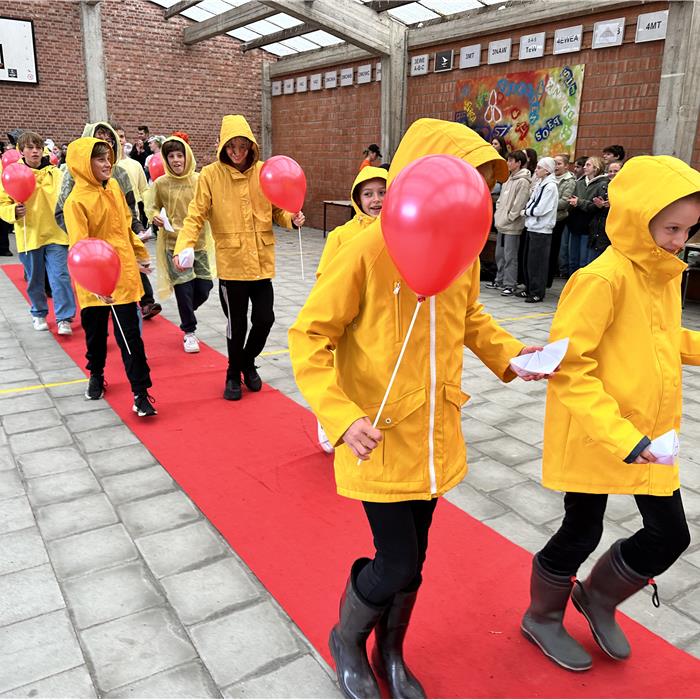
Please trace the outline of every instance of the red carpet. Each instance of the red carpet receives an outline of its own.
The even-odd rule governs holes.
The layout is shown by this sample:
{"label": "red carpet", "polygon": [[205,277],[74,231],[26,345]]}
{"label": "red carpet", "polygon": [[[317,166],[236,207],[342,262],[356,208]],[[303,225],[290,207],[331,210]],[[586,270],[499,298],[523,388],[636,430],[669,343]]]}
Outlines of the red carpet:
{"label": "red carpet", "polygon": [[[327,634],[337,618],[338,599],[351,562],[358,556],[371,554],[371,537],[359,504],[335,495],[330,459],[315,447],[315,420],[310,413],[267,385],[259,394],[246,393],[238,404],[222,400],[226,358],[203,344],[200,355],[184,355],[179,328],[160,316],[144,325],[145,342],[152,371],[159,416],[150,420],[135,419],[118,352],[112,340],[106,377],[110,385],[106,398],[118,414],[200,508],[328,661]],[[560,670],[519,634],[519,620],[528,603],[529,554],[443,499],[437,508],[422,590],[407,642],[407,657],[431,697],[696,697],[699,691],[700,663],[628,618],[621,620],[634,650],[627,663],[615,663],[598,650],[582,617],[574,611],[568,614],[569,630],[594,656],[594,669],[582,675]],[[83,368],[84,339],[79,327],[71,339],[57,338],[68,354]],[[24,287],[20,266],[4,266],[4,270],[22,291]]]}

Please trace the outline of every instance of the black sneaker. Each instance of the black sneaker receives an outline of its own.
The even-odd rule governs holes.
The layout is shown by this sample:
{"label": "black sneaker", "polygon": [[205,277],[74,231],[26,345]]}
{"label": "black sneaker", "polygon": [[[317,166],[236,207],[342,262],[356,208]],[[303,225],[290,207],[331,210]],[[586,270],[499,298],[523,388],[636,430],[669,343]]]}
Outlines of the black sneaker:
{"label": "black sneaker", "polygon": [[223,399],[230,401],[237,401],[241,399],[242,394],[241,389],[240,380],[237,381],[234,379],[227,378],[223,395]]}
{"label": "black sneaker", "polygon": [[143,393],[134,395],[134,403],[132,410],[140,417],[148,417],[157,415],[157,411],[152,404],[155,403],[155,399],[147,393]]}
{"label": "black sneaker", "polygon": [[254,366],[242,372],[245,385],[251,392],[259,392],[262,387],[262,380],[257,372],[257,368]]}
{"label": "black sneaker", "polygon": [[89,382],[85,394],[85,398],[91,400],[98,400],[103,397],[107,384],[104,379],[104,375],[90,375]]}
{"label": "black sneaker", "polygon": [[141,307],[143,319],[148,320],[159,314],[162,310],[162,306],[158,303],[153,303],[151,304],[146,304]]}

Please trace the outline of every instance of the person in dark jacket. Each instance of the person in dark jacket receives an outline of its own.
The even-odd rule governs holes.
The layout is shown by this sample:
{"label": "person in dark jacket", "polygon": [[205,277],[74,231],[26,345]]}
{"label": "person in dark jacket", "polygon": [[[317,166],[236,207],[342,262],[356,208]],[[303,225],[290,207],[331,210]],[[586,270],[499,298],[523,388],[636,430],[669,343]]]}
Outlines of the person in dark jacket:
{"label": "person in dark jacket", "polygon": [[606,232],[607,217],[609,212],[608,187],[609,183],[615,177],[622,167],[622,163],[618,161],[613,161],[608,166],[607,177],[608,181],[605,184],[604,191],[599,197],[594,197],[593,202],[597,208],[591,221],[589,239],[589,251],[588,262],[592,262],[611,244]]}

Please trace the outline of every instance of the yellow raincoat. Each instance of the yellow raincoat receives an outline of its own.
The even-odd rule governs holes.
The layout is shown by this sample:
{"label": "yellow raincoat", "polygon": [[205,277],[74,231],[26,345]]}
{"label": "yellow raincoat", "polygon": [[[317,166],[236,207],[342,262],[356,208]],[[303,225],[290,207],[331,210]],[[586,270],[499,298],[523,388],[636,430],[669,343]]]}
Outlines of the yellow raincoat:
{"label": "yellow raincoat", "polygon": [[[374,420],[417,303],[417,299],[392,262],[382,236],[380,219],[343,245],[323,271],[289,333],[290,352],[297,383],[335,447],[335,474],[338,494],[372,502],[392,502],[416,499],[428,500],[449,490],[461,481],[467,470],[465,445],[461,429],[461,406],[469,397],[460,390],[464,347],[470,348],[501,380],[510,381],[514,376],[508,364],[525,346],[499,327],[478,301],[480,285],[478,260],[444,292],[423,302],[401,366],[379,424],[384,437],[369,459],[358,466],[356,457],[340,439],[353,422],[365,416]],[[392,163],[389,179],[411,162],[427,154],[453,154],[477,166],[493,163],[485,169],[495,172],[501,181],[507,177],[507,167],[493,147],[463,125],[432,119],[420,119],[410,127],[403,138]]]}
{"label": "yellow raincoat", "polygon": [[[118,183],[112,177],[105,183],[100,183],[92,173],[91,162],[92,149],[99,140],[92,137],[83,137],[72,142],[68,147],[66,162],[75,184],[64,205],[64,215],[71,246],[81,239],[91,237],[105,240],[113,246],[121,261],[121,273],[115,290],[112,295],[116,304],[125,304],[139,301],[144,296],[137,261],[148,261],[149,255],[142,242],[131,230],[131,214]],[[76,283],[76,289],[81,307],[105,305],[93,294]]]}
{"label": "yellow raincoat", "polygon": [[[190,204],[187,217],[179,234],[174,252],[178,254],[187,247],[194,247],[206,220],[210,222],[216,250],[216,262],[219,278],[225,280],[247,280],[270,279],[275,275],[274,235],[272,227],[273,220],[280,226],[291,228],[291,214],[271,205],[264,195],[259,183],[260,162],[258,145],[245,118],[240,115],[228,115],[223,118],[220,134],[218,160],[202,169],[194,198]],[[243,173],[225,162],[225,143],[237,136],[247,137],[252,143],[253,162]]]}
{"label": "yellow raincoat", "polygon": [[351,220],[329,232],[315,276],[318,278],[342,244],[362,231],[374,221],[376,217],[366,214],[359,205],[359,186],[367,181],[378,178],[386,181],[388,175],[386,169],[370,166],[366,166],[359,172],[354,181],[350,193],[351,201],[355,214]]}
{"label": "yellow raincoat", "polygon": [[128,175],[132,188],[136,204],[144,202],[149,190],[148,184],[146,179],[144,170],[139,161],[129,157],[122,157],[117,163]]}
{"label": "yellow raincoat", "polygon": [[591,493],[614,493],[668,496],[679,487],[678,465],[628,464],[624,461],[644,437],[653,439],[672,429],[679,430],[681,415],[681,364],[700,365],[700,333],[681,327],[680,283],[685,264],[675,256],[656,246],[649,230],[649,221],[669,204],[700,189],[700,173],[670,156],[644,156],[631,159],[609,186],[610,209],[606,229],[612,245],[592,263],[576,272],[562,293],[551,331],[551,340],[570,337],[569,349],[560,371],[548,383],[543,462],[543,485],[555,490]]}
{"label": "yellow raincoat", "polygon": [[0,187],[0,217],[7,222],[14,225],[18,253],[27,252],[49,244],[68,245],[68,236],[56,223],[54,216],[54,211],[63,176],[62,170],[52,165],[47,165],[38,169],[32,169],[36,180],[36,189],[25,205],[27,210],[25,217],[19,219],[15,217],[16,202]]}

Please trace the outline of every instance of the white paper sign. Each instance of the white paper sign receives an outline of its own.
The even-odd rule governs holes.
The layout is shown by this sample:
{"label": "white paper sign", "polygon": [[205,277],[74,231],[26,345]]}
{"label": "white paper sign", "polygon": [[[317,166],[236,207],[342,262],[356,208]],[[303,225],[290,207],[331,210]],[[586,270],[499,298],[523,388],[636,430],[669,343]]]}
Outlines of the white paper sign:
{"label": "white paper sign", "polygon": [[635,41],[638,43],[665,39],[668,25],[668,10],[641,14],[638,17]]}
{"label": "white paper sign", "polygon": [[322,73],[317,73],[319,74],[314,74],[310,76],[310,90],[313,91],[322,90]]}
{"label": "white paper sign", "polygon": [[283,90],[283,94],[293,94],[295,89],[295,82],[294,78],[284,80]]}
{"label": "white paper sign", "polygon": [[675,430],[671,430],[666,433],[652,440],[647,449],[657,458],[654,463],[659,464],[673,465],[677,460],[679,452],[679,443],[678,436]]}
{"label": "white paper sign", "polygon": [[382,65],[381,61],[380,61],[376,63],[375,72],[375,81],[380,82],[382,77]]}
{"label": "white paper sign", "polygon": [[511,367],[518,375],[527,374],[550,374],[560,365],[568,349],[569,342],[569,338],[564,338],[544,346],[542,350],[515,357],[510,362]]}
{"label": "white paper sign", "polygon": [[460,48],[460,53],[459,68],[461,69],[473,67],[478,67],[480,64],[481,48],[481,44],[475,44]]}
{"label": "white paper sign", "polygon": [[510,38],[489,43],[488,52],[488,63],[493,64],[509,62],[511,57],[511,50],[512,42]]}
{"label": "white paper sign", "polygon": [[296,77],[296,92],[298,93],[302,92],[306,92],[308,88],[308,80],[307,76]]}
{"label": "white paper sign", "polygon": [[582,46],[583,26],[580,25],[556,30],[555,33],[553,54],[562,54],[576,52],[580,51]]}
{"label": "white paper sign", "polygon": [[185,268],[189,268],[193,267],[194,261],[194,249],[191,247],[182,250],[178,255],[178,260],[181,267]]}
{"label": "white paper sign", "polygon": [[163,227],[166,231],[170,232],[174,232],[174,229],[171,224],[167,215],[166,211],[164,207],[162,207],[159,215],[163,222]]}
{"label": "white paper sign", "polygon": [[337,71],[329,71],[325,73],[324,84],[325,88],[329,89],[337,87]]}
{"label": "white paper sign", "polygon": [[521,36],[519,55],[520,60],[524,60],[532,58],[542,57],[544,55],[545,45],[545,32],[543,32]]}
{"label": "white paper sign", "polygon": [[354,69],[351,67],[349,68],[345,68],[341,69],[340,76],[340,86],[349,86],[353,84]]}
{"label": "white paper sign", "polygon": [[371,83],[372,68],[371,64],[367,64],[363,65],[357,67],[357,83],[360,84]]}
{"label": "white paper sign", "polygon": [[411,60],[411,69],[410,74],[411,76],[420,75],[424,75],[428,73],[429,58],[429,54],[422,54],[424,55],[413,56]]}
{"label": "white paper sign", "polygon": [[282,94],[282,81],[273,81],[271,85],[272,90],[272,94],[273,96],[277,96]]}
{"label": "white paper sign", "polygon": [[616,19],[597,22],[594,25],[592,47],[594,49],[605,48],[613,46],[618,46],[623,43],[625,27],[625,17]]}

